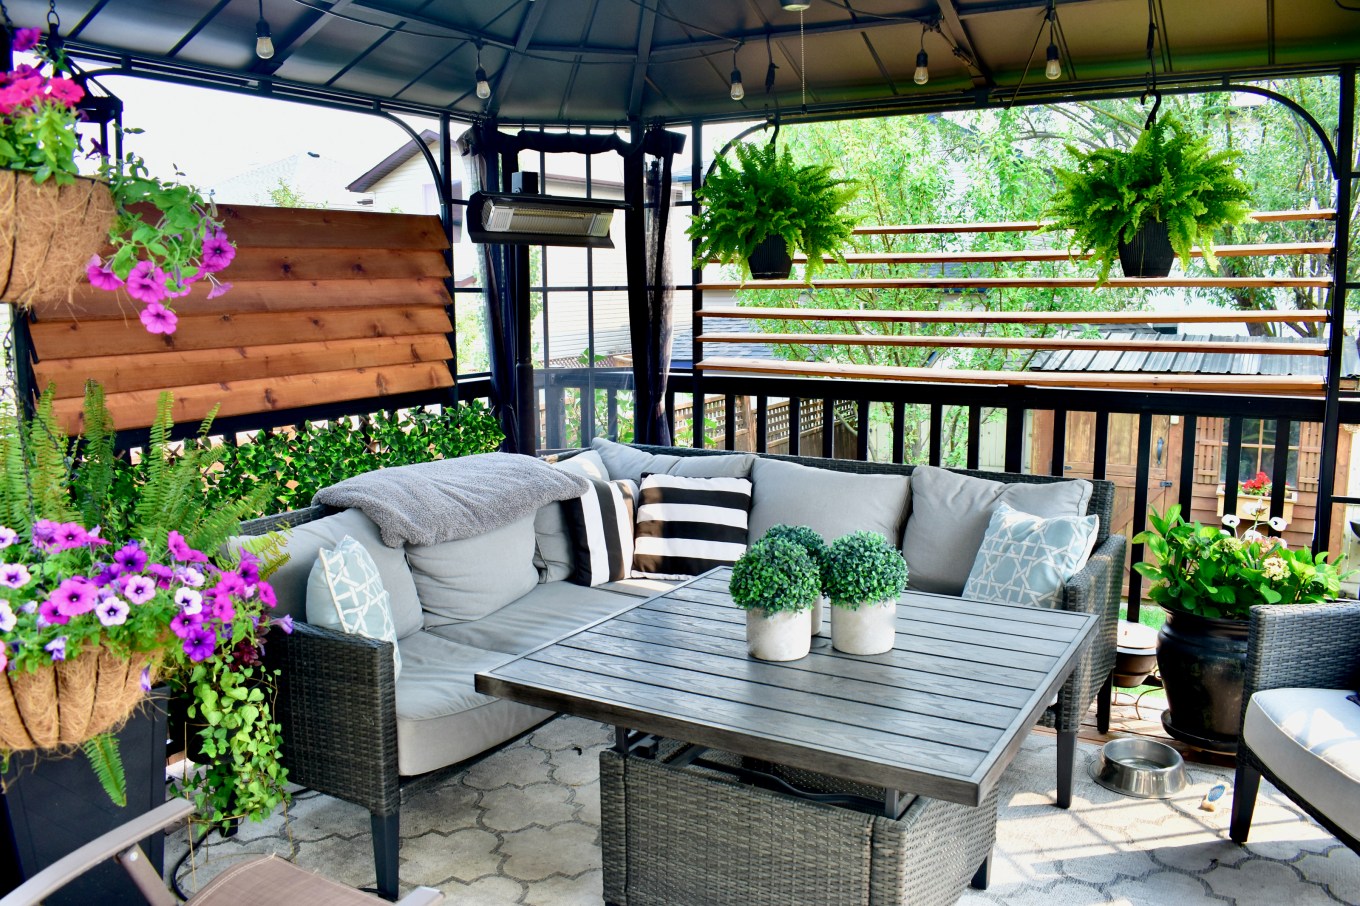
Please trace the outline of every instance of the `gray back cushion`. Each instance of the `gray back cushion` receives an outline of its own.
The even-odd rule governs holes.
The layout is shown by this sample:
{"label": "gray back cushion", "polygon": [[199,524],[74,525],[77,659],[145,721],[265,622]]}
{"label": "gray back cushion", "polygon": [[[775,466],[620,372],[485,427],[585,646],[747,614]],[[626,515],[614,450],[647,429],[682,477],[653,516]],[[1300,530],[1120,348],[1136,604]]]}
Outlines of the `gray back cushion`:
{"label": "gray back cushion", "polygon": [[290,559],[269,578],[278,598],[277,615],[289,614],[299,620],[305,620],[308,580],[321,547],[333,549],[347,534],[359,542],[372,558],[390,598],[393,620],[398,639],[408,636],[422,629],[423,616],[412,576],[402,549],[388,547],[382,543],[377,526],[360,511],[351,509],[297,526],[288,534],[285,549]]}
{"label": "gray back cushion", "polygon": [[530,514],[502,527],[474,537],[428,545],[407,545],[406,555],[425,616],[426,628],[454,622],[480,619],[522,596],[538,585],[539,575],[533,563],[535,545],[534,516]]}
{"label": "gray back cushion", "polygon": [[909,568],[909,589],[961,596],[995,508],[1003,501],[1016,510],[1044,518],[1085,515],[1093,490],[1091,483],[1083,479],[1038,484],[1001,482],[969,476],[930,466],[918,466],[911,475],[912,506],[903,541],[903,553]]}
{"label": "gray back cushion", "polygon": [[755,543],[775,524],[807,525],[828,541],[856,531],[877,531],[895,545],[900,539],[911,496],[911,483],[908,475],[860,474],[826,470],[778,460],[757,458],[752,468],[753,500],[749,523],[749,540]]}
{"label": "gray back cushion", "polygon": [[[539,572],[539,582],[561,581],[568,578],[574,569],[571,537],[560,502],[552,502],[540,507],[535,516],[534,525],[536,544],[533,561]],[[557,468],[591,479],[605,481],[609,479],[608,471],[599,453],[593,450],[586,450],[555,464]]]}
{"label": "gray back cushion", "polygon": [[668,454],[654,454],[598,437],[592,441],[592,450],[600,456],[608,470],[610,479],[629,479],[640,483],[644,473],[660,473],[678,476],[703,478],[720,477],[748,478],[756,458],[753,454],[679,456]]}

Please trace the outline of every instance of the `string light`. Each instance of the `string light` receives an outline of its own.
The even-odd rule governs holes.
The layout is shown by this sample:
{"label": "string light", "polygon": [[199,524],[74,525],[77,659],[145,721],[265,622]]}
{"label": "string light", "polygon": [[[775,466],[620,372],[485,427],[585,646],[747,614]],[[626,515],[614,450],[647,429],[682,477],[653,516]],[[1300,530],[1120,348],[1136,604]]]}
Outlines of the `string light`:
{"label": "string light", "polygon": [[921,46],[916,58],[916,66],[913,77],[916,84],[920,85],[924,85],[929,81],[928,62],[928,55],[924,48],[924,36],[926,32],[926,26],[923,25],[921,33]]}
{"label": "string light", "polygon": [[1054,1],[1050,0],[1049,8],[1047,16],[1050,34],[1050,42],[1047,49],[1046,56],[1045,76],[1049,80],[1056,80],[1062,77],[1062,67],[1059,50],[1055,38],[1055,25],[1056,11]]}
{"label": "string light", "polygon": [[476,94],[479,99],[486,100],[491,96],[491,87],[486,73],[482,65],[480,54],[481,50],[481,44],[479,41],[476,46],[477,60],[477,64],[475,72],[476,89]]}
{"label": "string light", "polygon": [[788,12],[799,12],[807,10],[811,6],[810,2],[803,2],[803,0],[780,0],[780,5],[782,10]]}
{"label": "string light", "polygon": [[259,17],[256,27],[256,46],[255,51],[258,58],[267,60],[273,57],[275,52],[269,25],[263,14],[263,0],[259,0]]}
{"label": "string light", "polygon": [[737,65],[737,54],[738,47],[733,48],[733,68],[731,73],[730,88],[730,96],[733,101],[741,101],[745,95],[745,91],[740,70]]}

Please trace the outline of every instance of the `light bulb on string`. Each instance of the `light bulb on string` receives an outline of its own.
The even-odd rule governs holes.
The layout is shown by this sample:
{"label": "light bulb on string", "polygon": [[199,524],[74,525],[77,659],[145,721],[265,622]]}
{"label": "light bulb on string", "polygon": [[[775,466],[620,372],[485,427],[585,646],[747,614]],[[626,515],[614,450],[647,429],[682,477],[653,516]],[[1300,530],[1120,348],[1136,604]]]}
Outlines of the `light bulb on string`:
{"label": "light bulb on string", "polygon": [[928,60],[928,55],[924,48],[924,36],[927,29],[923,25],[921,35],[921,45],[916,58],[916,65],[913,77],[914,81],[917,85],[924,85],[929,81]]}
{"label": "light bulb on string", "polygon": [[483,67],[480,56],[481,49],[481,45],[479,42],[476,47],[477,59],[477,64],[474,77],[475,79],[475,90],[477,98],[485,100],[491,97],[491,87],[486,72]]}
{"label": "light bulb on string", "polygon": [[730,78],[730,98],[734,101],[741,101],[745,95],[745,91],[741,73],[737,65],[737,48],[733,49],[733,67]]}
{"label": "light bulb on string", "polygon": [[1055,80],[1061,78],[1062,74],[1062,68],[1058,46],[1054,43],[1050,43],[1047,50],[1047,57],[1045,69],[1045,75],[1048,80]]}
{"label": "light bulb on string", "polygon": [[267,60],[273,57],[275,50],[272,40],[270,27],[263,14],[263,0],[259,0],[259,17],[256,27],[256,43],[255,52],[258,58]]}
{"label": "light bulb on string", "polygon": [[801,12],[810,8],[811,3],[803,0],[780,0],[780,5],[782,10],[788,12]]}

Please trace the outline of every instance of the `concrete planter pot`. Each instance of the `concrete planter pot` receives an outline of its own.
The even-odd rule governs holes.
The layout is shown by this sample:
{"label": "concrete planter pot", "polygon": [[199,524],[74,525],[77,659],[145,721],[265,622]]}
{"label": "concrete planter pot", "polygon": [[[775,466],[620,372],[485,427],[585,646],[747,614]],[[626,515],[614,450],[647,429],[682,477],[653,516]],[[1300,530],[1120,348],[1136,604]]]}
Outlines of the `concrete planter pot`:
{"label": "concrete planter pot", "polygon": [[832,645],[835,649],[847,654],[870,655],[886,653],[892,649],[895,641],[896,599],[890,599],[874,604],[863,604],[855,609],[832,605],[831,610]]}
{"label": "concrete planter pot", "polygon": [[825,596],[820,596],[813,605],[811,612],[811,634],[813,637],[820,636],[825,634],[824,624],[827,616],[826,609],[830,606]]}
{"label": "concrete planter pot", "polygon": [[808,608],[797,612],[779,611],[772,614],[760,609],[746,610],[748,652],[752,657],[769,661],[792,661],[807,656],[810,650],[812,630],[812,610]]}

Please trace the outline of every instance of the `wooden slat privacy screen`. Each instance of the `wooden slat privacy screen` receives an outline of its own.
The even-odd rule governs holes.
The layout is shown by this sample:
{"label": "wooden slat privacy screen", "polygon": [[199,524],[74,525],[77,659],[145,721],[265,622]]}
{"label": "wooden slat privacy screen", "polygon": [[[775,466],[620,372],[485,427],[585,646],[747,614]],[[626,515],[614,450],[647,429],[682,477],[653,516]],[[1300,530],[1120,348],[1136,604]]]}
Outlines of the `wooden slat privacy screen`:
{"label": "wooden slat privacy screen", "polygon": [[220,206],[227,230],[239,249],[233,264],[220,275],[234,289],[211,301],[205,281],[175,305],[180,321],[173,336],[147,334],[137,317],[138,307],[123,292],[107,293],[82,284],[68,304],[35,308],[32,332],[39,388],[55,383],[58,415],[66,431],[78,428],[86,379],[102,382],[115,426],[125,431],[150,425],[161,389],[175,393],[175,422],[197,421],[220,403],[220,416],[243,415],[452,386],[444,248],[446,240],[437,217],[322,210]]}

